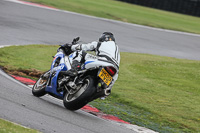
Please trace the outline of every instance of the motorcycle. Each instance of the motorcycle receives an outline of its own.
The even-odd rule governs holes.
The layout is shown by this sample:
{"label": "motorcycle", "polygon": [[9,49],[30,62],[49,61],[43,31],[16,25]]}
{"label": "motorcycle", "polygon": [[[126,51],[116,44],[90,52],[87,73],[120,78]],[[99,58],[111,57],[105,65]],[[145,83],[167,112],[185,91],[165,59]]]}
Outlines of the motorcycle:
{"label": "motorcycle", "polygon": [[[73,53],[69,54],[70,49],[66,49],[65,51],[61,50],[57,52],[53,59],[50,70],[41,75],[34,85],[32,89],[32,94],[37,97],[40,97],[48,94],[63,101],[65,108],[72,110],[77,110],[81,108],[90,102],[98,98],[104,97],[110,95],[111,91],[108,86],[110,86],[114,76],[118,73],[118,69],[116,65],[111,61],[105,60],[107,61],[91,58],[87,59],[81,66],[81,68],[78,72],[77,76],[72,76],[66,75],[66,71],[70,70],[73,67],[71,66],[73,59],[74,55]],[[72,41],[71,45],[77,44],[79,40],[79,36]],[[85,68],[87,64],[87,69]]]}

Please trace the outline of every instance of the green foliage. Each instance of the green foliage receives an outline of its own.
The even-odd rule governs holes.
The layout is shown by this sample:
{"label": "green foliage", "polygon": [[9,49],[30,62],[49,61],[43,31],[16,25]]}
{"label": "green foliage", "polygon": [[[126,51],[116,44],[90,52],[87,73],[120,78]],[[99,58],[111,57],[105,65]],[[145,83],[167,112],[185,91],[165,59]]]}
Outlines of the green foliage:
{"label": "green foliage", "polygon": [[200,32],[200,18],[191,16],[174,13],[145,7],[139,6],[132,4],[125,3],[113,0],[55,0],[26,0],[29,1],[36,2],[42,4],[52,6],[60,9],[67,10],[84,14],[111,19],[132,23],[162,28],[167,29],[197,33],[199,34]]}
{"label": "green foliage", "polygon": [[[161,132],[200,132],[200,83],[199,85],[200,77],[200,61],[188,60],[144,54],[128,53],[123,52],[121,55],[121,60],[119,77],[112,90],[111,96],[110,96],[105,100],[96,100],[90,103],[106,113],[112,114],[128,122],[142,126]],[[0,50],[0,66],[6,66],[12,69],[36,69],[44,71],[48,70],[52,60],[51,56],[55,54],[58,46],[37,45],[31,45],[27,46],[14,46],[2,48]]]}
{"label": "green foliage", "polygon": [[2,119],[0,119],[0,133],[40,133],[38,131],[27,128],[21,126],[8,121],[6,121]]}

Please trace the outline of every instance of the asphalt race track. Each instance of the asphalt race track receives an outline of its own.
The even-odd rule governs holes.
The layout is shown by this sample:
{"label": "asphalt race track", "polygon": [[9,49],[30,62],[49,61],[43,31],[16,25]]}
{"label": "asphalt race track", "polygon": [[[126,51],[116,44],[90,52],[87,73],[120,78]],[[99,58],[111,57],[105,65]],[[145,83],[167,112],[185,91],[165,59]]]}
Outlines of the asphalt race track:
{"label": "asphalt race track", "polygon": [[[117,42],[121,50],[125,52],[129,52],[146,53],[188,59],[200,60],[200,35],[181,33],[171,31],[167,31],[129,24],[121,22],[97,18],[63,11],[46,9],[2,0],[0,2],[0,46],[9,45],[41,44],[62,44],[66,42],[70,42],[74,37],[80,36],[83,42],[89,42],[97,39],[103,31],[110,31],[114,33]],[[1,71],[0,72],[0,118],[6,119],[23,125],[32,128],[37,129],[43,132],[51,133],[55,132],[59,133],[63,132],[78,133],[91,133],[95,132],[102,133],[129,133],[134,131],[118,125],[112,122],[101,119],[80,110],[74,112],[67,110],[63,107],[62,102],[50,97],[46,96],[42,98],[33,97],[30,89],[14,80]]]}
{"label": "asphalt race track", "polygon": [[37,129],[42,132],[49,133],[104,133],[102,132],[109,133],[129,133],[133,132],[133,131],[124,127],[99,118],[80,110],[74,112],[67,110],[63,107],[62,102],[56,99],[46,96],[42,98],[38,98],[33,96],[31,92],[30,88],[27,87],[11,79],[7,76],[0,72],[0,90],[1,88],[0,95],[0,118],[6,119],[14,122],[19,123],[27,127]]}
{"label": "asphalt race track", "polygon": [[130,24],[107,20],[94,18],[95,17],[87,17],[83,15],[78,15],[73,13],[65,12],[58,11],[24,5],[0,0],[0,45],[27,44],[62,44],[66,42],[70,42],[74,37],[80,36],[83,42],[89,42],[95,40],[99,38],[102,32],[106,31],[110,31],[114,33],[117,42],[119,46],[121,51],[129,52],[146,53],[167,56],[181,58],[200,60],[200,35],[190,35],[174,32],[166,32],[162,30],[154,30],[151,28],[146,28]]}

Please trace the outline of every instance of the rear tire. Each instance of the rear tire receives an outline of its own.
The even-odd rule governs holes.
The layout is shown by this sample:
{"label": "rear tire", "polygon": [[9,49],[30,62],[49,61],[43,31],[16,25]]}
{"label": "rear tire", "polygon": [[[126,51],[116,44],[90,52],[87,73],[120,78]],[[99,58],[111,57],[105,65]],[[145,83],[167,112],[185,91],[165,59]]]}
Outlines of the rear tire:
{"label": "rear tire", "polygon": [[47,83],[47,79],[42,78],[43,76],[44,75],[50,71],[48,71],[44,74],[37,80],[32,89],[32,94],[37,97],[40,97],[45,95],[46,93],[45,88]]}
{"label": "rear tire", "polygon": [[63,103],[65,107],[66,108],[70,110],[77,110],[81,108],[86,105],[89,101],[92,95],[94,94],[95,90],[94,78],[91,77],[91,76],[87,76],[89,77],[86,77],[82,86],[81,85],[81,89],[79,89],[76,93],[72,94],[66,93],[63,100]]}

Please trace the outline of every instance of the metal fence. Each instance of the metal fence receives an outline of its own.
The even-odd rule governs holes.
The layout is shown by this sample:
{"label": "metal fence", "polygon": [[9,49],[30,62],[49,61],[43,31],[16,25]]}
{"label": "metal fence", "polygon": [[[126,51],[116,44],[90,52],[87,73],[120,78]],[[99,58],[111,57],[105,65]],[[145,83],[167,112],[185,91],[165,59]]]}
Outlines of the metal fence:
{"label": "metal fence", "polygon": [[164,10],[180,13],[189,15],[198,16],[200,17],[200,0],[119,0],[117,1],[121,1],[135,4],[148,7]]}

